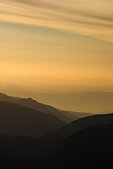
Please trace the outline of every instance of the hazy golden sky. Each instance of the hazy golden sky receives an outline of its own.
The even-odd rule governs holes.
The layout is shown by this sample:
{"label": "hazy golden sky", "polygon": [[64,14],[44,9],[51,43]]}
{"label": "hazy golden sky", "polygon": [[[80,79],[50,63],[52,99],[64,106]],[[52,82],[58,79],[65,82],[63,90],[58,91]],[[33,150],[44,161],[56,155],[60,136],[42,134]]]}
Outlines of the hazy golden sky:
{"label": "hazy golden sky", "polygon": [[0,0],[0,77],[1,84],[14,84],[29,88],[32,90],[38,90],[42,89],[51,90],[89,90],[113,90],[113,0],[40,0]]}

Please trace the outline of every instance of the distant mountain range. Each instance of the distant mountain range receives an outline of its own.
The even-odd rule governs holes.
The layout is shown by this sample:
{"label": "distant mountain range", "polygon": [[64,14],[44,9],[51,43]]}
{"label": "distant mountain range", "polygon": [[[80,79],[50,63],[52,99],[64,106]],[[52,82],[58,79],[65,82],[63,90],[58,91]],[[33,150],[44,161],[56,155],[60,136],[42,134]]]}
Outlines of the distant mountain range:
{"label": "distant mountain range", "polygon": [[17,135],[26,136],[30,136],[39,137],[48,133],[54,131],[63,126],[67,124],[62,121],[58,119],[54,116],[49,114],[43,113],[39,111],[33,110],[35,109],[28,108],[21,106],[18,104],[6,102],[0,102],[0,133],[10,135],[10,134]]}
{"label": "distant mountain range", "polygon": [[64,123],[68,123],[72,122],[72,121],[83,117],[88,116],[91,114],[89,113],[76,112],[66,111],[60,110],[48,105],[43,104],[36,101],[31,98],[26,98],[12,97],[2,93],[0,93],[0,101],[5,102],[13,103],[18,104],[25,107],[33,109],[37,111],[42,112],[46,114],[48,114],[54,116],[58,119],[64,122]]}
{"label": "distant mountain range", "polygon": [[60,128],[64,126],[72,121],[85,116],[88,116],[88,114],[83,113],[69,112],[59,110],[51,106],[39,103],[31,98],[21,98],[8,96],[4,94],[1,93],[0,96],[0,133],[7,134],[11,134],[25,136],[32,136],[39,137],[47,134],[51,132],[55,131]]}

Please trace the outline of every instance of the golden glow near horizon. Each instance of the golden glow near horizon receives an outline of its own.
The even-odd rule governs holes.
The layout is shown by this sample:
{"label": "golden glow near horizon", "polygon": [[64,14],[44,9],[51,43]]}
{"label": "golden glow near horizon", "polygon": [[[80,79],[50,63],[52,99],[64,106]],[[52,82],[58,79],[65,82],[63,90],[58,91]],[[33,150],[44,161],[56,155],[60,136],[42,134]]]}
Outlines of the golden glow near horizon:
{"label": "golden glow near horizon", "polygon": [[14,83],[37,91],[41,89],[54,90],[82,90],[102,90],[113,91],[113,19],[113,1],[109,0],[70,0],[40,0],[1,0],[0,3],[0,82],[4,84]]}

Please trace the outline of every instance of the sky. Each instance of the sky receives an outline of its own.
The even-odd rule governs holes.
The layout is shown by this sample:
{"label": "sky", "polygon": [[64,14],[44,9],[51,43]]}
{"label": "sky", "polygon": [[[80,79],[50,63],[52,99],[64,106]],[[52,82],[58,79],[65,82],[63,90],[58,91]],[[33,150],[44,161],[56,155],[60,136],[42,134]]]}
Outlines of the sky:
{"label": "sky", "polygon": [[113,91],[113,9],[113,1],[111,0],[56,0],[0,0],[0,89],[6,91],[10,89],[18,88],[21,93],[26,90],[34,92],[38,92],[43,91],[47,92],[56,91],[62,92],[83,91]]}

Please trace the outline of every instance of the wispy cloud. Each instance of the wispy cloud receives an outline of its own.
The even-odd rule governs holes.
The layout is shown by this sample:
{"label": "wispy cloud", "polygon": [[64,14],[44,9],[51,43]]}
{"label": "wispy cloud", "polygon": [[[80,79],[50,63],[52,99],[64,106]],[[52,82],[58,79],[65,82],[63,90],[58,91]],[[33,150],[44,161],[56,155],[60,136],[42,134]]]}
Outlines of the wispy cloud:
{"label": "wispy cloud", "polygon": [[17,23],[29,24],[42,26],[49,27],[66,31],[72,32],[77,34],[81,34],[85,35],[102,39],[113,42],[113,11],[112,9],[113,5],[113,1],[111,0],[94,0],[96,1],[90,0],[61,0],[63,1],[57,0],[6,0],[1,0],[0,3],[0,9],[1,7],[0,15],[0,19],[1,21],[5,21]]}

